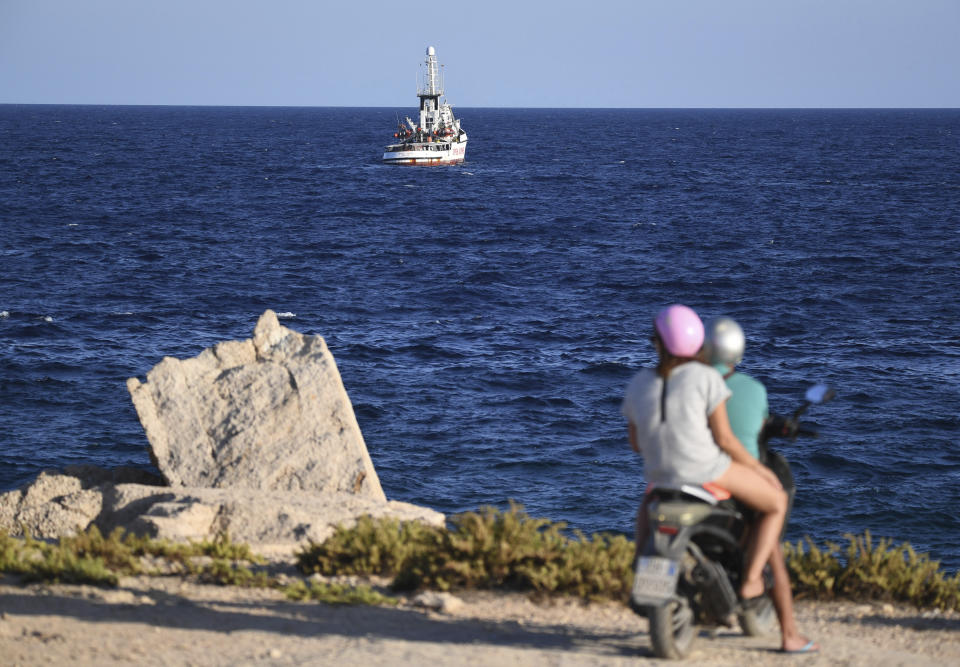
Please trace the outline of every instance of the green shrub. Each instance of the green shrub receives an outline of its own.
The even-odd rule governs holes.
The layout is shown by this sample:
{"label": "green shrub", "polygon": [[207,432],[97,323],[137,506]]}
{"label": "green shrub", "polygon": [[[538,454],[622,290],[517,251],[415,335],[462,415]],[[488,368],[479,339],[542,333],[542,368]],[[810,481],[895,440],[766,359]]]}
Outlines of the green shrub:
{"label": "green shrub", "polygon": [[103,539],[98,533],[90,536],[90,544],[82,543],[78,546],[70,542],[51,544],[35,540],[27,534],[24,539],[11,538],[5,531],[0,531],[0,571],[18,574],[25,582],[40,581],[54,581],[66,583],[89,583],[113,586],[117,585],[117,575],[110,566],[125,562],[121,555],[113,560],[114,555],[108,551],[106,559],[95,547],[91,550],[85,548]]}
{"label": "green shrub", "polygon": [[[794,593],[799,597],[811,597],[817,599],[829,599],[834,597],[834,586],[844,567],[835,556],[839,548],[835,543],[827,542],[825,550],[819,548],[808,536],[794,545],[784,542],[784,554],[787,567],[792,579]],[[803,548],[806,541],[807,549]]]}
{"label": "green shrub", "polygon": [[394,606],[399,603],[396,598],[385,596],[365,585],[352,586],[330,583],[312,582],[308,584],[302,581],[298,581],[281,589],[289,599],[298,601],[311,600],[337,605],[367,605]]}
{"label": "green shrub", "polygon": [[274,585],[273,580],[263,571],[253,572],[248,568],[231,561],[220,558],[216,558],[209,564],[196,569],[201,581],[226,586],[237,586],[251,588],[268,588]]}
{"label": "green shrub", "polygon": [[135,556],[147,555],[161,558],[174,563],[179,563],[189,570],[192,559],[205,556],[215,559],[234,561],[244,561],[256,564],[262,563],[264,559],[252,553],[248,545],[232,543],[228,533],[220,533],[212,540],[203,540],[199,542],[177,543],[145,537],[137,537],[131,534],[122,537],[122,533],[117,533]]}
{"label": "green shrub", "polygon": [[[197,575],[201,581],[223,585],[280,589],[291,599],[315,600],[332,604],[360,604],[395,605],[397,600],[382,595],[365,586],[355,588],[331,584],[281,586],[264,571],[253,572],[240,562],[262,563],[263,559],[253,554],[247,545],[233,544],[227,534],[218,535],[214,540],[183,544],[135,536],[118,530],[105,538],[96,527],[52,543],[35,540],[28,535],[21,539],[12,537],[0,529],[0,571],[19,575],[24,582],[36,581],[117,586],[119,576],[142,573],[141,556],[160,557],[176,565],[181,572]],[[196,559],[210,559],[205,563],[197,563]]]}
{"label": "green shrub", "polygon": [[439,533],[436,529],[418,522],[400,522],[394,519],[375,519],[365,516],[358,519],[354,527],[348,529],[338,525],[333,535],[320,545],[313,543],[297,555],[298,566],[304,574],[382,575],[392,576],[398,573],[404,563],[417,556],[417,552],[436,548]]}
{"label": "green shrub", "polygon": [[797,596],[824,599],[844,598],[858,600],[877,600],[907,602],[919,607],[934,607],[946,610],[960,610],[960,572],[948,578],[940,568],[940,561],[932,561],[927,554],[917,554],[907,542],[895,548],[890,540],[882,539],[874,546],[869,530],[860,536],[845,534],[849,542],[843,563],[839,557],[840,546],[828,542],[823,551],[806,537],[807,550],[802,542],[784,545],[788,569],[794,582],[794,591]]}
{"label": "green shrub", "polygon": [[[265,580],[260,576],[255,576],[245,568],[234,566],[230,561],[263,562],[245,545],[238,545],[231,542],[228,535],[219,535],[212,541],[182,544],[125,534],[119,528],[105,538],[95,525],[86,530],[52,543],[35,540],[28,534],[22,539],[12,538],[4,531],[0,531],[0,572],[18,573],[24,581],[45,581],[116,586],[119,576],[135,575],[143,572],[141,561],[142,556],[160,557],[178,566],[181,572],[197,574],[209,581],[242,585],[260,585]],[[201,557],[213,558],[211,565],[197,565],[193,560]]]}
{"label": "green shrub", "polygon": [[589,539],[577,532],[574,540],[564,535],[565,523],[531,518],[518,505],[512,504],[507,512],[488,507],[452,517],[449,529],[383,519],[362,518],[352,529],[338,528],[333,536],[321,544],[312,544],[298,554],[298,565],[303,573],[376,575],[394,576],[394,590],[470,588],[502,588],[577,595],[583,597],[624,599],[629,589],[633,545],[623,536],[596,535]]}

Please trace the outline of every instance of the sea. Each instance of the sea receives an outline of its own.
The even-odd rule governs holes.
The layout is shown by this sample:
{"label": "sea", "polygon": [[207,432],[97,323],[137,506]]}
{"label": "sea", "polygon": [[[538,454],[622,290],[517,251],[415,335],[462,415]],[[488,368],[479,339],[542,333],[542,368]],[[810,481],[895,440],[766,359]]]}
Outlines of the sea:
{"label": "sea", "polygon": [[706,319],[731,315],[748,335],[742,370],[765,382],[772,413],[791,413],[813,383],[828,383],[837,397],[806,414],[818,436],[776,446],[791,462],[799,489],[786,538],[845,543],[847,532],[910,543],[954,572],[960,561],[960,110],[455,109],[469,137],[466,162],[454,167],[417,168],[381,165],[379,157],[408,108],[319,108],[0,105],[0,491],[18,488],[45,470],[79,463],[149,468],[148,443],[124,384],[168,356],[190,358],[216,342],[250,338],[259,315],[272,308],[287,328],[324,337],[337,363],[387,497],[454,513],[517,502],[531,515],[566,522],[570,530],[629,533],[644,487],[642,462],[629,449],[620,404],[629,377],[655,359],[649,339],[654,313],[670,303],[687,303]]}

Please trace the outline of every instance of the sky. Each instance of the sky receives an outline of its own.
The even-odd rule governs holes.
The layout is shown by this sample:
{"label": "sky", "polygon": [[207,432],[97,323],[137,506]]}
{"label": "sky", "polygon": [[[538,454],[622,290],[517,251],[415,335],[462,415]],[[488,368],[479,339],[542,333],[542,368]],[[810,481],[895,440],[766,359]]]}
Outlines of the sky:
{"label": "sky", "polygon": [[733,0],[451,1],[432,3],[370,0],[0,0],[0,103],[415,107],[416,77],[427,46],[433,45],[444,68],[447,100],[456,106],[472,107],[767,108],[960,107],[960,0]]}

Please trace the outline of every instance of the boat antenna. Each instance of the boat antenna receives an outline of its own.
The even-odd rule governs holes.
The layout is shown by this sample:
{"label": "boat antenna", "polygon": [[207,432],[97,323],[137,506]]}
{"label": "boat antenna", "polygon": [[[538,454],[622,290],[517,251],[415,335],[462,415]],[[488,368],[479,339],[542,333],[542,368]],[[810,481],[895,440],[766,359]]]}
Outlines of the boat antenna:
{"label": "boat antenna", "polygon": [[426,70],[423,78],[422,85],[418,86],[418,96],[423,97],[432,97],[436,98],[444,94],[442,80],[438,70],[439,64],[436,55],[436,49],[431,46],[427,48],[425,66]]}

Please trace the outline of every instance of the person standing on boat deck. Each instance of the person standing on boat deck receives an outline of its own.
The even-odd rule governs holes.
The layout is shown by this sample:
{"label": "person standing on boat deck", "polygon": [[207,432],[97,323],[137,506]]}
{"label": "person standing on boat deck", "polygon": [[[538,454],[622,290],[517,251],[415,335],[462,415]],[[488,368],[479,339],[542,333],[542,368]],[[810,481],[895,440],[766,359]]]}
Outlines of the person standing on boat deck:
{"label": "person standing on boat deck", "polygon": [[762,573],[764,566],[773,556],[783,523],[787,505],[787,497],[775,475],[747,452],[731,431],[725,405],[730,393],[719,372],[695,359],[704,341],[704,327],[698,315],[688,307],[678,304],[662,309],[654,320],[653,342],[659,356],[656,369],[642,369],[629,383],[621,409],[628,422],[628,435],[632,449],[643,456],[645,476],[648,482],[672,485],[713,483],[727,490],[737,499],[758,512],[759,516],[747,554],[747,564],[739,594],[744,601],[763,595],[765,589]]}
{"label": "person standing on boat deck", "polygon": [[[703,360],[713,366],[722,376],[728,389],[732,392],[726,404],[731,429],[736,437],[753,458],[759,460],[759,437],[764,424],[769,415],[766,389],[762,383],[746,374],[735,371],[735,367],[742,361],[745,345],[745,338],[742,328],[733,319],[724,317],[713,321],[707,328],[702,354]],[[790,578],[785,563],[779,538],[769,562],[773,576],[772,598],[782,631],[784,650],[795,650],[803,652],[814,652],[820,648],[817,644],[800,635],[795,619]]]}

